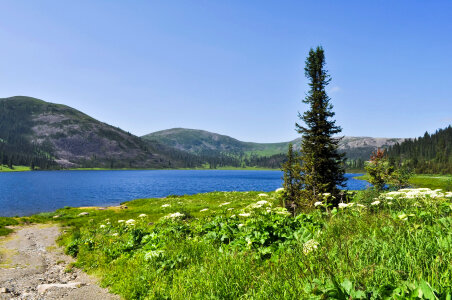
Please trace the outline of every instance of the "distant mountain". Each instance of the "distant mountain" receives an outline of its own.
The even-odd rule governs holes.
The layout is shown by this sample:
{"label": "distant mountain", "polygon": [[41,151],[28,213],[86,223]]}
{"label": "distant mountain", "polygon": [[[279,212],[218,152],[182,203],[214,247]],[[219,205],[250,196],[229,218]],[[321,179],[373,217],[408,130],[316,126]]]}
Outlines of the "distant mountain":
{"label": "distant mountain", "polygon": [[179,128],[174,128],[148,134],[141,137],[145,140],[150,141],[156,141],[160,143],[177,149],[195,154],[206,153],[212,153],[216,152],[223,153],[228,153],[238,155],[245,154],[272,155],[286,152],[288,143],[262,143],[244,142],[228,136],[202,130]]}
{"label": "distant mountain", "polygon": [[[150,141],[155,141],[180,150],[195,154],[206,153],[218,153],[238,155],[248,155],[271,156],[287,152],[288,144],[292,142],[299,150],[301,139],[299,138],[289,142],[275,143],[261,143],[243,142],[228,136],[201,130],[179,128],[175,128],[147,134],[141,138]],[[346,153],[348,158],[354,160],[360,159],[365,160],[369,159],[372,152],[379,148],[386,148],[397,143],[406,140],[402,138],[383,138],[361,137],[352,137],[346,136],[340,141],[339,150]]]}
{"label": "distant mountain", "polygon": [[125,167],[144,168],[181,167],[186,166],[185,160],[196,160],[190,155],[155,142],[146,142],[136,136],[117,128],[101,122],[75,109],[64,105],[51,103],[29,97],[17,96],[13,97],[0,99],[0,157],[3,164],[32,165],[42,168],[59,167],[94,167],[121,168]]}

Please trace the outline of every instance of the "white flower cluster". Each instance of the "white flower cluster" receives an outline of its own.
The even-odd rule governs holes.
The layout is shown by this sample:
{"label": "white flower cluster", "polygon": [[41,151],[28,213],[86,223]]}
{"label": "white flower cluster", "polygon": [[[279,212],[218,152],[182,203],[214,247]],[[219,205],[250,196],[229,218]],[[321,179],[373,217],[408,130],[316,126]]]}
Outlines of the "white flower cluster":
{"label": "white flower cluster", "polygon": [[208,211],[208,208],[203,208],[205,209],[201,209],[200,212],[203,212]]}
{"label": "white flower cluster", "polygon": [[268,194],[264,193],[261,193],[257,195],[260,197],[268,197]]}
{"label": "white flower cluster", "polygon": [[125,224],[131,226],[135,225],[135,220],[134,219],[130,219],[126,221]]}
{"label": "white flower cluster", "polygon": [[163,204],[161,207],[164,208],[172,206],[169,204]]}
{"label": "white flower cluster", "polygon": [[319,243],[313,239],[311,239],[309,240],[303,244],[303,252],[306,256],[307,255],[313,251],[318,248]]}
{"label": "white flower cluster", "polygon": [[218,206],[222,207],[221,206],[229,205],[231,203],[229,202],[224,202],[226,203],[222,203]]}
{"label": "white flower cluster", "polygon": [[177,212],[170,214],[164,217],[164,218],[168,219],[172,219],[181,218],[185,216],[184,214]]}
{"label": "white flower cluster", "polygon": [[143,218],[147,216],[147,215],[143,213],[144,214],[140,214],[139,217],[139,218]]}
{"label": "white flower cluster", "polygon": [[285,191],[284,190],[284,188],[279,188],[274,191],[277,193]]}
{"label": "white flower cluster", "polygon": [[428,188],[424,188],[410,189],[406,188],[408,189],[401,189],[397,191],[390,192],[383,195],[384,199],[388,200],[392,200],[395,198],[403,198],[407,199],[424,198],[448,198],[452,197],[452,192],[444,192],[440,189],[438,189],[432,190]]}

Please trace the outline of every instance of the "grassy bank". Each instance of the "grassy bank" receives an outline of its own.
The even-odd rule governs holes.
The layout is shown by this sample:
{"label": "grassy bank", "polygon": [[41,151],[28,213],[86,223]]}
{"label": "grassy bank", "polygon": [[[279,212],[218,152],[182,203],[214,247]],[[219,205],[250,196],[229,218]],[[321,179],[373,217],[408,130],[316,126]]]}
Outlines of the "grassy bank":
{"label": "grassy bank", "polygon": [[[422,187],[434,189],[442,189],[445,191],[452,191],[452,175],[425,175],[419,174],[413,176],[409,181],[412,186],[417,187]],[[357,179],[368,180],[368,175],[366,174],[362,176],[354,177]]]}
{"label": "grassy bank", "polygon": [[13,172],[30,171],[31,169],[31,168],[27,166],[15,166],[14,164],[13,168],[9,168],[8,166],[4,165],[0,165],[0,172]]}
{"label": "grassy bank", "polygon": [[52,213],[36,215],[32,220],[59,222],[70,227],[60,241],[68,253],[77,257],[77,266],[89,272],[101,276],[103,285],[128,299],[191,299],[235,299],[239,298],[262,299],[274,298],[297,299],[382,299],[386,297],[393,299],[405,299],[421,295],[425,299],[444,299],[452,294],[452,238],[450,231],[452,224],[452,206],[449,194],[413,192],[377,196],[371,191],[360,191],[350,196],[355,205],[327,213],[322,206],[294,217],[278,206],[279,198],[278,193],[240,192],[220,192],[183,196],[172,196],[160,199],[140,199],[126,203],[127,208],[65,208]]}

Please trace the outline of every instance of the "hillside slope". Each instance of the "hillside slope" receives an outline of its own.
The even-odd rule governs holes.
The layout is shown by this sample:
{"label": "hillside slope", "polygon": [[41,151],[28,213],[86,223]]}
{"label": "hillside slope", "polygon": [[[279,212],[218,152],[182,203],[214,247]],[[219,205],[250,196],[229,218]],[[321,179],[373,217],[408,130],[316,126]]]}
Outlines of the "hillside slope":
{"label": "hillside slope", "polygon": [[51,103],[29,97],[18,96],[0,99],[0,151],[4,161],[15,160],[13,164],[21,164],[25,161],[32,161],[37,157],[48,161],[44,165],[38,164],[40,168],[52,167],[96,167],[119,168],[127,167],[137,168],[144,167],[148,168],[177,167],[185,166],[183,160],[174,157],[168,152],[178,152],[156,142],[147,143],[138,137],[122,130],[101,122],[79,111],[64,105]]}
{"label": "hillside slope", "polygon": [[[175,128],[147,134],[141,138],[150,141],[156,141],[162,144],[192,153],[204,153],[209,152],[228,153],[238,155],[254,154],[261,156],[269,156],[286,153],[288,145],[290,143],[294,144],[296,148],[299,148],[301,139],[299,138],[289,142],[274,143],[261,143],[243,142],[228,136],[201,130],[178,128]],[[347,136],[340,141],[339,150],[346,153],[348,158],[354,160],[360,159],[367,160],[370,156],[372,152],[379,148],[387,148],[406,139],[394,138],[351,137]]]}

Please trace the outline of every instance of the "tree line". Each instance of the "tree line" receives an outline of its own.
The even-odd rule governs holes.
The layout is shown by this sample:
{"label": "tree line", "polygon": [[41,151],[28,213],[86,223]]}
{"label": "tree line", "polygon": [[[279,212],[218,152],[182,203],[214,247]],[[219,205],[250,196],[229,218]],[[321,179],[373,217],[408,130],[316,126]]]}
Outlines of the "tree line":
{"label": "tree line", "polygon": [[450,125],[444,129],[440,129],[431,135],[427,132],[421,137],[414,139],[405,140],[404,142],[395,144],[387,150],[387,154],[390,161],[397,164],[403,163],[413,170],[415,173],[434,174],[452,174],[452,128]]}

